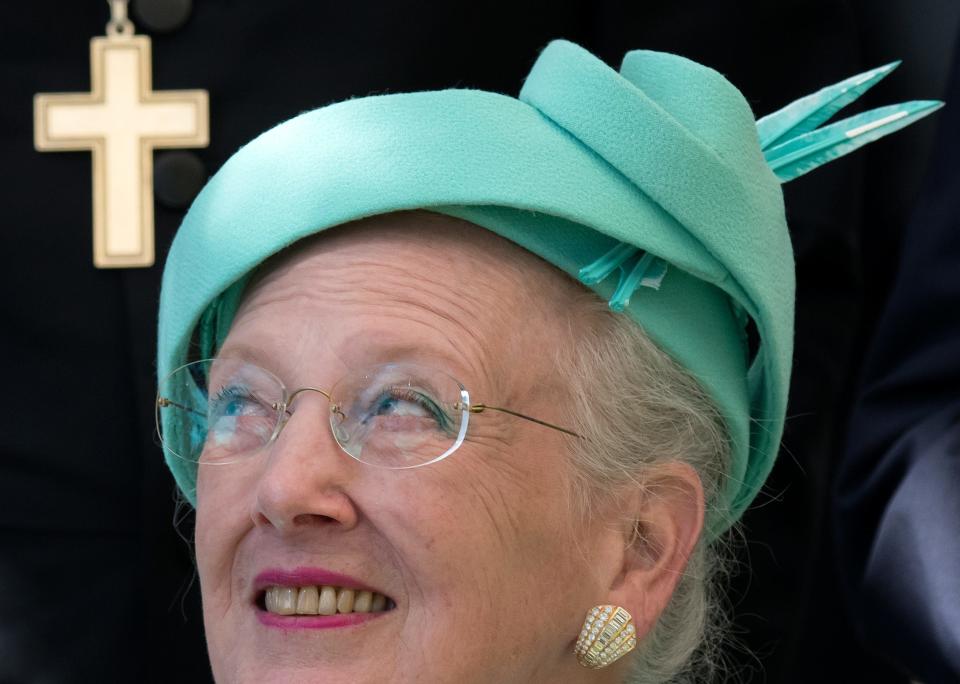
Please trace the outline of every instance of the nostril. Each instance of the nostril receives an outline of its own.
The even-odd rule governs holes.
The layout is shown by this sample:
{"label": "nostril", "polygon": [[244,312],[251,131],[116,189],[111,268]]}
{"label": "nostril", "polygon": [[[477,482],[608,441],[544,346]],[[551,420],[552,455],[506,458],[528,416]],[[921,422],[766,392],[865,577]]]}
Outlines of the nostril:
{"label": "nostril", "polygon": [[360,517],[352,498],[344,491],[354,475],[350,470],[356,462],[346,458],[332,448],[321,450],[330,454],[318,459],[312,445],[299,444],[286,453],[273,453],[262,472],[254,474],[258,479],[252,486],[249,514],[255,528],[284,535],[312,529],[327,529],[333,522],[346,531],[355,527]]}
{"label": "nostril", "polygon": [[334,517],[322,514],[303,513],[295,516],[293,520],[294,525],[299,526],[312,526],[323,527],[333,523],[339,524],[339,521]]}
{"label": "nostril", "polygon": [[254,524],[258,526],[269,526],[272,524],[268,517],[261,512],[257,512],[252,515]]}

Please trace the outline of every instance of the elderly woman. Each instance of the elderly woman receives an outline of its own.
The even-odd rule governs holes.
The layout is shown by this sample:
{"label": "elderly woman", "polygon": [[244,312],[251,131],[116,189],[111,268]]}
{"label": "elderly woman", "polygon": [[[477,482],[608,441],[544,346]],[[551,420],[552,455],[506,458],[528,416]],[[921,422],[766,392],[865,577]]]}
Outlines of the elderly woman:
{"label": "elderly woman", "polygon": [[672,54],[630,52],[618,73],[576,45],[556,40],[542,52],[518,99],[483,91],[453,90],[360,98],[306,113],[262,135],[238,152],[208,184],[186,218],[166,264],[160,314],[158,417],[166,458],[186,499],[197,508],[196,549],[210,659],[218,682],[662,682],[689,672],[710,675],[710,627],[717,621],[712,583],[722,536],[754,497],[775,457],[783,422],[791,357],[793,269],[779,183],[928,112],[932,104],[914,104],[813,130],[887,72],[889,66],[852,79],[757,122],[739,92],[717,73]]}

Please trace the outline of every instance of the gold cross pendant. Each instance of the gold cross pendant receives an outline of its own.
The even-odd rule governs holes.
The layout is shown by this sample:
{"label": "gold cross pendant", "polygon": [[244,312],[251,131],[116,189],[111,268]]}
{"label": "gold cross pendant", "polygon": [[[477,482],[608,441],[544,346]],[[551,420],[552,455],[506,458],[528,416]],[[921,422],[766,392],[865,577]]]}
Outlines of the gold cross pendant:
{"label": "gold cross pendant", "polygon": [[[147,267],[154,263],[153,167],[152,153],[155,148],[206,147],[209,139],[207,90],[151,91],[151,43],[148,36],[134,35],[133,26],[125,15],[126,4],[114,1],[114,18],[108,26],[107,37],[92,37],[90,45],[91,93],[40,93],[34,97],[34,140],[37,151],[88,150],[92,151],[93,183],[93,262],[98,268]],[[117,16],[117,5],[122,5],[121,17]]]}

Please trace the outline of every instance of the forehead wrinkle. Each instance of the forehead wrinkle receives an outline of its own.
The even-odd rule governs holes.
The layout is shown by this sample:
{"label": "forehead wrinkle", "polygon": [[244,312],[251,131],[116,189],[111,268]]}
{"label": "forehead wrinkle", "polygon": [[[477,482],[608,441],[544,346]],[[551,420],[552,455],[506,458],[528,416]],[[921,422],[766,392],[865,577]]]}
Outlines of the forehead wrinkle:
{"label": "forehead wrinkle", "polygon": [[[533,387],[555,386],[555,373],[548,368],[551,355],[537,351],[535,369],[525,360],[524,373],[518,375],[512,358],[523,357],[522,349],[542,350],[544,339],[568,343],[564,334],[571,296],[587,291],[560,271],[507,240],[470,223],[437,214],[419,211],[376,216],[332,229],[277,257],[257,281],[257,287],[301,270],[310,282],[323,284],[323,292],[343,304],[357,304],[354,290],[371,292],[388,304],[409,307],[408,312],[421,311],[425,315],[414,320],[427,326],[442,321],[442,326],[431,325],[442,332],[442,339],[461,356],[477,378],[485,376],[476,372],[483,359],[462,351],[465,346],[488,351],[487,377],[498,388],[492,401],[525,400]],[[416,297],[417,290],[428,290],[428,297]],[[516,381],[506,382],[506,378],[523,378],[523,383]],[[443,273],[451,274],[448,280],[438,277]],[[399,320],[413,320],[410,313]],[[394,310],[384,314],[398,316]]]}
{"label": "forehead wrinkle", "polygon": [[[358,294],[357,290],[349,287],[351,281],[361,281],[359,274],[354,273],[352,278],[346,278],[340,283],[345,289],[331,288],[337,297],[337,304],[367,308],[372,306],[379,316],[404,322],[414,321],[427,327],[440,336],[461,360],[474,379],[486,378],[494,388],[500,389],[501,381],[500,367],[488,332],[497,328],[493,325],[476,325],[472,322],[490,319],[491,303],[483,303],[469,292],[455,292],[445,283],[426,275],[411,280],[410,274],[403,269],[398,269],[390,277],[372,282],[365,278],[357,285],[379,296],[382,301],[373,304]],[[429,289],[429,299],[417,295],[425,289]]]}
{"label": "forehead wrinkle", "polygon": [[[379,290],[383,297],[391,297],[399,304],[411,304],[447,320],[458,327],[482,348],[490,347],[489,341],[494,340],[501,349],[493,368],[502,368],[510,350],[531,342],[528,331],[542,325],[543,331],[553,330],[557,321],[547,320],[565,310],[559,302],[547,301],[559,289],[552,279],[567,277],[542,260],[496,235],[487,234],[499,251],[492,253],[484,249],[464,250],[465,244],[451,243],[445,239],[420,245],[426,252],[411,250],[416,270],[392,260],[375,260],[366,255],[355,260],[338,262],[346,271],[345,282],[355,282],[357,286]],[[395,283],[371,283],[351,267],[358,265],[373,266],[395,276]],[[398,293],[403,290],[415,293],[429,285],[436,304],[403,298]],[[452,259],[456,259],[458,274],[455,282],[433,277],[449,265]],[[412,248],[406,242],[391,245],[391,257],[401,256]],[[423,263],[432,259],[436,261],[437,269]],[[471,326],[466,323],[482,320],[483,325]],[[473,230],[487,233],[474,225]]]}
{"label": "forehead wrinkle", "polygon": [[[431,337],[443,339],[455,358],[474,381],[484,381],[488,392],[496,393],[499,389],[499,372],[500,364],[485,362],[491,347],[483,331],[497,326],[473,326],[468,322],[489,318],[490,304],[481,302],[470,292],[456,293],[442,280],[426,274],[414,278],[405,266],[367,259],[354,261],[339,261],[331,267],[322,269],[322,264],[287,264],[263,276],[247,295],[235,318],[235,322],[253,323],[260,314],[280,304],[307,310],[319,301],[336,317],[336,309],[344,307],[353,312],[406,323],[414,322],[429,328]],[[297,349],[301,352],[313,348],[303,339]],[[310,285],[319,281],[325,283],[322,289]],[[315,276],[321,269],[324,274],[322,280]],[[426,289],[427,297],[417,295]],[[371,278],[369,273],[376,273],[377,277]],[[437,348],[436,344],[424,345]]]}

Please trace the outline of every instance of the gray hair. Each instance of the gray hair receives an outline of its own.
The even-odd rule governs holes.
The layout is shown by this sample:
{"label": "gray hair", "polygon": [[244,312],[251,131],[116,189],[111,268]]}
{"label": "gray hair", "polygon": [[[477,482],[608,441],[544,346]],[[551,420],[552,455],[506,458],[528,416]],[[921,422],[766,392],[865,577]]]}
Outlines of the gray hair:
{"label": "gray hair", "polygon": [[[584,317],[571,318],[571,337],[577,343],[560,351],[557,366],[572,391],[572,427],[585,438],[574,447],[573,501],[580,516],[589,516],[604,491],[633,482],[643,487],[644,472],[657,463],[679,461],[690,465],[700,475],[708,512],[720,493],[731,452],[724,422],[716,406],[693,377],[653,343],[641,327],[623,315],[614,314],[590,292],[581,306],[571,307],[571,315],[585,314],[590,323],[584,330]],[[721,585],[728,553],[723,543],[709,542],[702,535],[688,559],[686,569],[660,618],[631,656],[634,660],[629,684],[650,684],[712,681],[722,668],[718,648],[726,630]],[[637,540],[642,542],[642,530],[637,528]]]}

